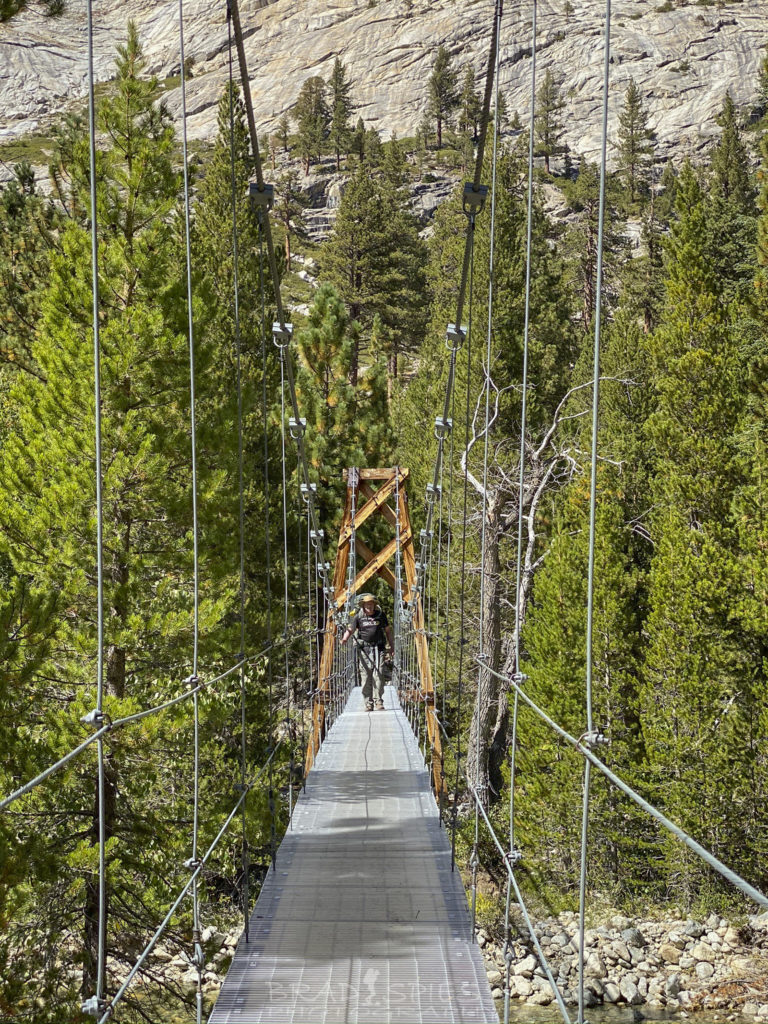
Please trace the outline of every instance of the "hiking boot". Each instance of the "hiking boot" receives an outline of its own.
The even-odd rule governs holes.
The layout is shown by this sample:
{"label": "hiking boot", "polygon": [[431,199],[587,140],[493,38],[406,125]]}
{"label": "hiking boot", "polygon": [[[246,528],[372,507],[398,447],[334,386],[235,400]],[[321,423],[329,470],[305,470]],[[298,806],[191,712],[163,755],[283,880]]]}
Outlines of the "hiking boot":
{"label": "hiking boot", "polygon": [[385,708],[384,703],[382,700],[378,700],[375,705],[375,709],[378,710],[384,710]]}
{"label": "hiking boot", "polygon": [[372,701],[366,701],[365,705],[365,709],[368,713],[369,712],[374,710],[374,705]]}

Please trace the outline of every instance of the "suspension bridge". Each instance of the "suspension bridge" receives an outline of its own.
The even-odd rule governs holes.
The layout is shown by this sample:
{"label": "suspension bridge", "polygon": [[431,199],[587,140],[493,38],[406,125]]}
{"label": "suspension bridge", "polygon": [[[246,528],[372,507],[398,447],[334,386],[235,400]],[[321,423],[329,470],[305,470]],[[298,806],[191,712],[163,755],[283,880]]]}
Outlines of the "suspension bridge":
{"label": "suspension bridge", "polygon": [[[211,1024],[272,1022],[401,1024],[496,1021],[498,1017],[474,935],[480,829],[486,829],[506,870],[504,1020],[509,1021],[511,965],[514,959],[510,909],[519,906],[563,1021],[584,1022],[584,934],[590,775],[596,770],[761,908],[768,908],[768,898],[714,857],[617,776],[594,753],[606,741],[591,719],[591,637],[601,320],[595,324],[589,584],[585,730],[580,737],[570,735],[526,694],[523,674],[504,677],[514,696],[511,795],[515,789],[514,758],[518,706],[523,702],[584,759],[584,826],[581,848],[578,993],[567,1006],[536,937],[514,869],[519,860],[511,805],[509,836],[502,840],[495,832],[473,778],[461,776],[462,759],[435,694],[438,663],[424,606],[435,540],[445,519],[443,466],[453,435],[453,404],[458,354],[472,342],[465,317],[477,218],[490,206],[493,261],[497,136],[493,136],[492,182],[481,184],[494,84],[497,88],[503,2],[495,0],[474,177],[464,185],[465,243],[454,320],[446,328],[446,387],[442,414],[435,421],[436,455],[417,547],[409,509],[407,468],[350,468],[333,572],[324,552],[325,538],[304,443],[306,427],[297,399],[291,350],[292,330],[283,305],[270,223],[274,191],[263,175],[237,0],[228,0],[230,79],[236,49],[255,169],[250,195],[263,230],[277,313],[272,334],[280,364],[284,455],[287,435],[295,442],[311,547],[322,598],[314,639],[319,667],[309,695],[311,725],[304,755],[304,786],[295,803],[289,794],[290,820],[252,912],[248,901],[247,841],[243,840],[244,933],[210,1018]],[[82,720],[93,731],[80,745],[0,801],[0,811],[21,799],[95,744],[98,763],[98,976],[82,1010],[103,1024],[117,1018],[123,1000],[174,919],[191,903],[193,925],[189,961],[197,973],[196,1018],[202,1024],[204,956],[201,941],[200,885],[204,871],[222,839],[245,812],[247,797],[267,785],[277,747],[259,767],[246,764],[244,737],[241,791],[217,836],[205,851],[199,847],[199,699],[220,680],[239,673],[245,709],[245,665],[279,659],[290,640],[287,619],[283,638],[268,635],[264,650],[253,656],[244,651],[242,399],[238,350],[241,604],[241,653],[224,673],[205,675],[198,664],[198,545],[195,416],[194,325],[191,300],[190,187],[188,178],[183,3],[178,2],[189,332],[195,599],[195,646],[187,690],[176,698],[114,721],[104,712],[104,662],[100,402],[99,286],[92,3],[88,0],[89,94],[97,518],[99,651],[95,706]],[[107,972],[107,832],[105,820],[105,737],[142,719],[191,700],[195,744],[193,826],[186,884],[169,898],[168,912],[118,987],[110,988]],[[355,680],[355,650],[338,642],[359,593],[375,576],[392,590],[396,644],[393,677],[382,712],[365,712]],[[455,864],[455,814],[459,790],[470,795],[475,822],[470,903]],[[611,2],[606,2],[597,310],[601,309]],[[533,155],[533,130],[529,148],[525,352],[529,334]],[[525,488],[527,357],[522,378],[520,493]],[[370,523],[384,524],[393,536],[380,551],[363,538]],[[530,125],[535,105],[537,5],[533,0]],[[236,324],[238,248],[233,157],[233,236]],[[472,671],[499,674],[481,645]],[[523,503],[519,502],[517,608],[519,601]],[[446,749],[457,770],[451,793],[446,771]],[[485,386],[486,473],[490,386]],[[291,712],[290,672],[285,664],[287,715]],[[485,360],[491,365],[492,332],[489,319]],[[520,620],[516,611],[514,645],[519,648]],[[493,269],[491,265],[489,307],[493,306]],[[465,655],[460,645],[459,680]]]}

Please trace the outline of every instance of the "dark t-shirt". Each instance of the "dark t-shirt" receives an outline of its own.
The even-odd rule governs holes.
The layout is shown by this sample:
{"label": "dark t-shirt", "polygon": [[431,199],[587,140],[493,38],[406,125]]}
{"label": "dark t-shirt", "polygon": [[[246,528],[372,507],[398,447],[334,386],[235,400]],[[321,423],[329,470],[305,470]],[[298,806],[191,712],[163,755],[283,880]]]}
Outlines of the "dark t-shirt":
{"label": "dark t-shirt", "polygon": [[384,630],[388,625],[387,615],[380,609],[376,609],[372,615],[367,615],[362,609],[357,612],[352,621],[352,626],[357,629],[360,639],[364,643],[382,647],[385,643],[385,634]]}

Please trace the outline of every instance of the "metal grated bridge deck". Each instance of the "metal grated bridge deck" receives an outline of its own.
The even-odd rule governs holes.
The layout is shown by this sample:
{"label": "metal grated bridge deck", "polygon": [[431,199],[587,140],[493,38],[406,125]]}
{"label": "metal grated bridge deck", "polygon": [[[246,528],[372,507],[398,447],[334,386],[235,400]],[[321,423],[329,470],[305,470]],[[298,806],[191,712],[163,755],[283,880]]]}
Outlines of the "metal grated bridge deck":
{"label": "metal grated bridge deck", "polygon": [[275,869],[268,874],[251,918],[249,944],[241,939],[209,1024],[446,1024],[499,1024],[480,952],[472,938],[466,897],[458,872],[451,872],[449,839],[440,825],[425,766],[414,735],[391,687],[386,688],[385,711],[365,713],[360,688],[354,690],[345,710],[327,736],[294,811],[293,826],[280,845]]}

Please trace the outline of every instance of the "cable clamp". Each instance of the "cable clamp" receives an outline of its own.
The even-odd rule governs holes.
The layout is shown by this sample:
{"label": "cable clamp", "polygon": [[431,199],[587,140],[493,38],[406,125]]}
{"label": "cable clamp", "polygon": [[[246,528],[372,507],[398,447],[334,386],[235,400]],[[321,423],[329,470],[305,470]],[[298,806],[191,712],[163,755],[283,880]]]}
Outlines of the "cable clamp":
{"label": "cable clamp", "polygon": [[454,323],[449,323],[446,330],[446,347],[454,349],[460,348],[466,339],[469,328],[465,325],[457,325]]}
{"label": "cable clamp", "polygon": [[183,866],[189,870],[196,871],[201,863],[200,859],[191,857],[183,862]]}
{"label": "cable clamp", "polygon": [[474,872],[480,863],[477,848],[473,847],[469,860],[469,865],[473,872]]}
{"label": "cable clamp", "polygon": [[423,544],[430,540],[434,537],[434,531],[432,530],[427,531],[428,530],[424,529],[420,530],[420,539]]}
{"label": "cable clamp", "polygon": [[241,782],[234,783],[234,788],[235,792],[241,794],[249,791],[250,786]]}
{"label": "cable clamp", "polygon": [[196,687],[199,681],[199,677],[195,674],[191,674],[182,681],[184,683],[191,689]]}
{"label": "cable clamp", "polygon": [[434,427],[435,437],[439,440],[446,438],[452,432],[453,422],[451,418],[446,418],[442,416],[438,416],[435,420]]}
{"label": "cable clamp", "polygon": [[81,1005],[81,1012],[99,1019],[107,1008],[108,1004],[106,1000],[102,998],[100,999],[95,995],[85,1000]]}
{"label": "cable clamp", "polygon": [[516,848],[508,851],[504,854],[504,860],[513,870],[522,859],[522,853],[520,849]]}
{"label": "cable clamp", "polygon": [[318,541],[322,541],[325,536],[323,528],[318,530],[310,530],[310,539],[313,547],[317,549],[318,545]]}
{"label": "cable clamp", "polygon": [[432,505],[440,495],[442,490],[440,486],[430,483],[426,487],[426,502]]}
{"label": "cable clamp", "polygon": [[482,211],[488,194],[488,186],[478,185],[476,188],[473,182],[465,182],[463,193],[463,212],[469,216],[476,215]]}
{"label": "cable clamp", "polygon": [[484,664],[488,663],[490,659],[490,655],[485,652],[479,652],[476,656],[476,660]]}
{"label": "cable clamp", "polygon": [[259,188],[258,182],[249,182],[249,196],[252,207],[256,208],[260,207],[269,210],[273,209],[274,199],[274,186],[270,184],[263,184],[262,188]]}
{"label": "cable clamp", "polygon": [[511,681],[518,685],[522,685],[524,683],[529,679],[528,675],[520,672],[514,672],[510,677]]}
{"label": "cable clamp", "polygon": [[609,738],[598,729],[585,733],[581,736],[579,742],[583,744],[591,749],[595,747],[604,746],[609,746],[611,742]]}
{"label": "cable clamp", "polygon": [[95,730],[98,730],[105,726],[111,727],[111,720],[108,713],[95,709],[81,717],[80,721],[84,724],[90,726]]}
{"label": "cable clamp", "polygon": [[286,323],[282,324],[278,321],[273,323],[273,327],[272,331],[274,344],[279,348],[284,348],[289,345],[292,337],[293,327],[292,323]]}
{"label": "cable clamp", "polygon": [[[317,494],[317,483],[312,483],[308,484],[305,482],[300,483],[300,492],[305,502],[309,503]],[[306,420],[303,420],[304,425],[306,426]]]}
{"label": "cable clamp", "polygon": [[191,964],[196,967],[199,971],[203,971],[205,967],[205,957],[201,941],[201,935],[198,929],[193,932],[193,953],[191,959]]}
{"label": "cable clamp", "polygon": [[295,441],[302,437],[306,429],[306,418],[301,418],[298,420],[293,417],[289,418],[289,431],[291,436]]}

